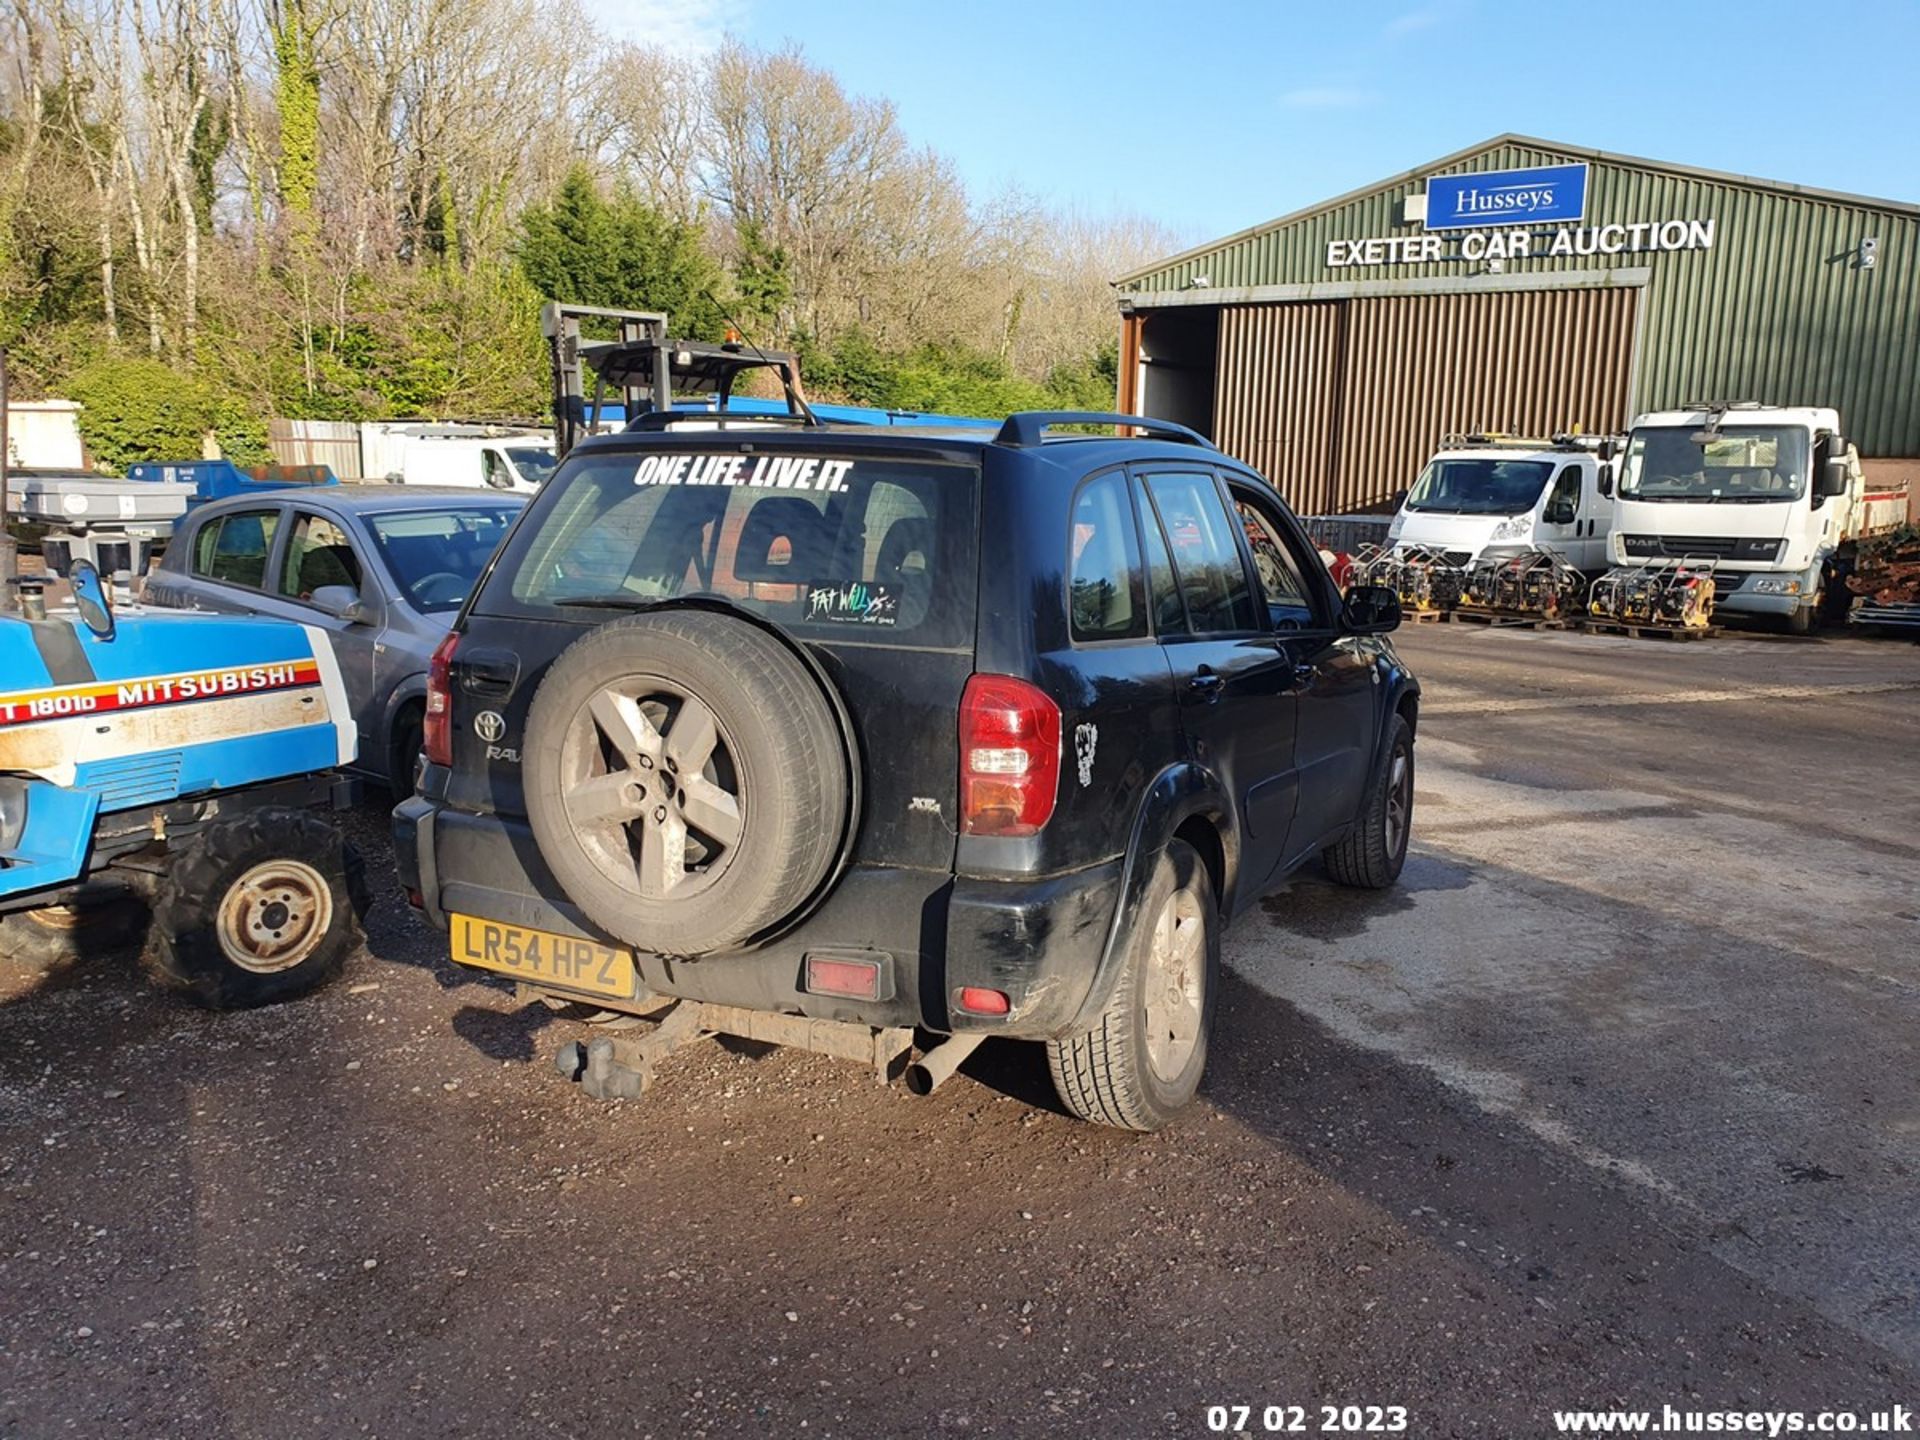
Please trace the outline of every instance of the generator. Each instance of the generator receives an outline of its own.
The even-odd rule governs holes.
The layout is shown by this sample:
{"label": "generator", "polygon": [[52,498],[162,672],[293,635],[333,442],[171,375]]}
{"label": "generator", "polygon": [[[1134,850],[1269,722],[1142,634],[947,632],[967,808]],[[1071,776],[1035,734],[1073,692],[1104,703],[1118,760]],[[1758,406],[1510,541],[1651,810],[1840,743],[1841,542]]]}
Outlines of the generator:
{"label": "generator", "polygon": [[1593,582],[1587,609],[1591,619],[1620,624],[1678,629],[1705,629],[1710,626],[1715,602],[1714,558],[1665,559],[1636,566],[1615,567]]}
{"label": "generator", "polygon": [[1446,612],[1460,604],[1467,575],[1437,547],[1362,545],[1354,554],[1349,572],[1349,583],[1377,584],[1392,589],[1399,596],[1403,609],[1410,612]]}
{"label": "generator", "polygon": [[1484,557],[1467,570],[1462,607],[1485,612],[1543,619],[1562,619],[1578,613],[1587,600],[1587,583],[1584,575],[1561,554],[1542,547],[1508,555]]}

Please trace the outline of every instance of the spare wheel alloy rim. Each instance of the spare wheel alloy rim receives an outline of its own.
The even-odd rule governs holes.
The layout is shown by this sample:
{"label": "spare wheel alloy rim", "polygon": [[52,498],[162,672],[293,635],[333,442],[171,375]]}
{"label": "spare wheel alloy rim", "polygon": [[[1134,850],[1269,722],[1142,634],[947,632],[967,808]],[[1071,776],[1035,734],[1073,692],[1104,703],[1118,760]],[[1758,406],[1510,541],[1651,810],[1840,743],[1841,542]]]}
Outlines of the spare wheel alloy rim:
{"label": "spare wheel alloy rim", "polygon": [[219,910],[215,929],[224,954],[237,966],[255,974],[271,974],[291,969],[310,957],[328,935],[335,912],[332,886],[318,870],[296,859],[274,859],[251,867],[228,889]]}
{"label": "spare wheel alloy rim", "polygon": [[601,875],[620,887],[655,902],[691,898],[712,887],[731,866],[744,834],[748,805],[735,745],[707,703],[684,687],[658,676],[626,676],[600,687],[574,716],[561,746],[560,797],[571,832]]}
{"label": "spare wheel alloy rim", "polygon": [[1199,1042],[1203,1009],[1206,956],[1205,922],[1198,896],[1189,888],[1179,888],[1168,897],[1155,920],[1147,952],[1144,1005],[1148,1060],[1158,1079],[1173,1082],[1185,1071]]}

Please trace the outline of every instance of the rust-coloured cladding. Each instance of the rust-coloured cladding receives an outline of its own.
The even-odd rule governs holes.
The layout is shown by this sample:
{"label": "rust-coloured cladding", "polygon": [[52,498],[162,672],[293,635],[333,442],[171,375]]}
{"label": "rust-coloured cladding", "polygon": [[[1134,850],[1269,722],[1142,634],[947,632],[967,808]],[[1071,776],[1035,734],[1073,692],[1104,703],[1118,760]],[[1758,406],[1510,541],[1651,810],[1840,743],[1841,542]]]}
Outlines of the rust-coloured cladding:
{"label": "rust-coloured cladding", "polygon": [[[1645,270],[1639,359],[1629,409],[1637,412],[1701,400],[1752,398],[1777,404],[1835,405],[1864,456],[1920,458],[1920,206],[1851,196],[1508,135],[1120,278],[1121,292],[1153,303],[1222,304],[1281,297],[1239,293],[1264,287],[1328,285],[1412,289],[1459,281],[1473,270],[1458,260],[1329,267],[1328,242],[1430,234],[1404,217],[1403,200],[1422,191],[1427,176],[1583,162],[1590,166],[1585,226],[1678,220],[1713,223],[1710,248],[1511,258],[1489,289],[1565,284],[1623,269]],[[1876,241],[1873,266],[1859,263],[1861,241]]]}
{"label": "rust-coloured cladding", "polygon": [[1129,314],[1122,317],[1122,333],[1119,351],[1117,394],[1117,411],[1124,414],[1137,414],[1141,398],[1139,394],[1139,377],[1144,317],[1138,314]]}
{"label": "rust-coloured cladding", "polygon": [[1627,420],[1637,290],[1605,289],[1365,298],[1224,308],[1221,319],[1214,438],[1222,449],[1261,470],[1300,513],[1327,514],[1389,509],[1445,436],[1479,430],[1545,436],[1577,428],[1590,434],[1617,432]]}
{"label": "rust-coloured cladding", "polygon": [[1347,303],[1347,373],[1336,462],[1329,470],[1328,492],[1314,514],[1390,509],[1446,435],[1481,431],[1545,437],[1574,429],[1601,434],[1622,430],[1628,417],[1636,290],[1612,289],[1355,299]]}
{"label": "rust-coloured cladding", "polygon": [[1318,513],[1302,497],[1319,496],[1331,471],[1338,428],[1344,361],[1341,302],[1309,302],[1280,305],[1229,307],[1221,313],[1213,438],[1224,451],[1254,466],[1303,513]]}

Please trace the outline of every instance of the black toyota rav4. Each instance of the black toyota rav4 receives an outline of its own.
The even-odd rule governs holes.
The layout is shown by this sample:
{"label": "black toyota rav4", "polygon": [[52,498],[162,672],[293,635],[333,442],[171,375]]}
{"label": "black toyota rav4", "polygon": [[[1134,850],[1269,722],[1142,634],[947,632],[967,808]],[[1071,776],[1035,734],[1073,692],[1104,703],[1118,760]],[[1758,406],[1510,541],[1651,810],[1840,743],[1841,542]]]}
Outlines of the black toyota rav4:
{"label": "black toyota rav4", "polygon": [[[583,442],[526,508],[433,663],[419,792],[394,812],[401,876],[461,963],[517,977],[531,996],[663,1018],[669,1034],[735,1031],[887,1063],[906,1059],[915,1031],[941,1038],[913,1073],[936,1084],[982,1036],[1044,1041],[1062,1102],[1085,1119],[1145,1130],[1163,1124],[1196,1093],[1213,1025],[1221,928],[1295,868],[1319,856],[1337,883],[1382,888],[1397,879],[1409,840],[1418,688],[1385,637],[1400,617],[1393,592],[1361,586],[1343,598],[1294,517],[1264,480],[1181,427],[1135,417],[1016,414],[997,433],[805,427],[626,433]],[[561,1056],[562,1068],[617,1095],[648,1057],[604,1040]],[[1131,427],[1132,436],[1069,432],[1094,421]]]}

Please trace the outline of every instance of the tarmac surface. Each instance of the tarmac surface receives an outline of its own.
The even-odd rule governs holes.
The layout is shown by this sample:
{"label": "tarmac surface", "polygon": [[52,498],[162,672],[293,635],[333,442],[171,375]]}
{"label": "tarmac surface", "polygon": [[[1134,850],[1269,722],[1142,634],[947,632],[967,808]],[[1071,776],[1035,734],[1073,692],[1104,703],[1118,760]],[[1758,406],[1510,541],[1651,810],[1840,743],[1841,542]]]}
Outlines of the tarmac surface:
{"label": "tarmac surface", "polygon": [[124,956],[0,1008],[0,1436],[1208,1435],[1208,1406],[1299,1405],[1317,1435],[1324,1405],[1406,1406],[1410,1435],[1551,1435],[1555,1408],[1884,1409],[1920,1396],[1920,646],[1734,636],[1693,644],[1421,625],[1398,639],[1425,684],[1413,853],[1399,890],[1356,896],[1305,873],[1232,930],[1213,1070],[1192,1116],[1151,1138],[1093,1129],[1061,1116],[1034,1048],[990,1045],[926,1100],[819,1056],[710,1044],[672,1060],[644,1100],[598,1105],[552,1075],[551,1050],[589,1029],[451,968],[443,944],[393,893],[379,805],[355,814],[382,896],[344,980],[304,1003],[244,1015],[208,1016],[145,986]]}

